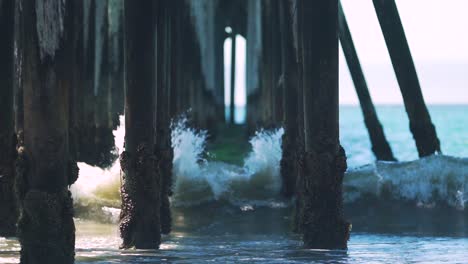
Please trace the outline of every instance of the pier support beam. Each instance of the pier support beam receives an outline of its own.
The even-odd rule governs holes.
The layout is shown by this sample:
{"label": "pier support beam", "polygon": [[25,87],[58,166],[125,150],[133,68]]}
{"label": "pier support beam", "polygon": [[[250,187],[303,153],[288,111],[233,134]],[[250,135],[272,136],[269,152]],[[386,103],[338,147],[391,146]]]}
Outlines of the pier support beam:
{"label": "pier support beam", "polygon": [[124,83],[123,58],[124,54],[123,45],[123,10],[124,0],[109,0],[109,55],[109,82],[111,93],[112,124],[115,131],[120,124],[119,117],[124,114]]}
{"label": "pier support beam", "polygon": [[282,1],[278,1],[280,14],[281,42],[282,80],[283,92],[282,96],[283,112],[283,123],[285,131],[282,138],[282,157],[280,165],[280,169],[282,178],[282,193],[287,197],[292,197],[295,193],[296,182],[298,170],[297,165],[297,154],[296,150],[298,147],[298,121],[297,117],[298,113],[298,91],[299,86],[298,79],[298,65],[296,59],[293,37],[293,23],[291,15],[291,10],[289,4]]}
{"label": "pier support beam", "polygon": [[15,235],[16,229],[17,212],[14,191],[14,161],[16,157],[15,151],[14,114],[13,110],[14,72],[14,55],[13,48],[14,42],[15,4],[15,0],[4,0],[0,2],[0,35],[2,39],[0,42],[0,236],[11,236]]}
{"label": "pier support beam", "polygon": [[236,65],[236,34],[235,27],[233,27],[231,35],[231,58],[230,87],[230,123],[234,125],[235,119],[235,93]]}
{"label": "pier support beam", "polygon": [[391,161],[395,161],[391,148],[386,138],[381,124],[377,116],[367,85],[359,60],[353,41],[342,7],[340,2],[339,7],[339,21],[340,39],[342,47],[348,66],[360,103],[362,112],[364,117],[364,121],[369,134],[370,139],[372,146],[372,150],[377,160]]}
{"label": "pier support beam", "polygon": [[84,23],[83,19],[84,11],[84,1],[72,1],[73,9],[73,29],[71,35],[73,39],[73,51],[71,59],[71,65],[73,68],[72,73],[72,88],[69,94],[69,144],[70,154],[73,159],[77,160],[79,151],[78,144],[78,138],[80,127],[80,111],[83,104],[83,90],[85,85],[84,78],[84,49],[83,40],[84,34],[83,28]]}
{"label": "pier support beam", "polygon": [[374,5],[377,15],[392,62],[404,101],[405,106],[410,122],[410,129],[416,142],[417,149],[420,157],[428,156],[437,153],[441,152],[439,139],[438,139],[434,125],[433,125],[422,94],[420,85],[402,24],[398,12],[396,4],[394,0],[373,0]]}
{"label": "pier support beam", "polygon": [[110,79],[111,66],[109,52],[109,31],[108,8],[108,0],[95,0],[96,8],[96,25],[95,40],[96,40],[94,88],[95,105],[94,116],[95,133],[94,138],[94,145],[95,164],[100,167],[108,167],[112,165],[117,156],[114,150],[115,145],[113,133],[112,108],[111,110],[112,103]]}
{"label": "pier support beam", "polygon": [[94,119],[95,103],[94,89],[95,69],[96,43],[95,39],[96,33],[96,0],[87,0],[83,2],[84,14],[83,18],[84,22],[83,28],[84,40],[84,59],[83,87],[79,91],[82,103],[76,107],[78,107],[78,119],[77,144],[78,160],[93,165],[97,165],[96,158],[94,141],[96,132]]}
{"label": "pier support beam", "polygon": [[268,0],[261,0],[261,35],[262,43],[261,52],[260,81],[261,85],[260,90],[260,102],[259,102],[262,120],[260,125],[267,128],[273,127],[274,121],[272,101],[273,97],[272,92],[275,85],[273,81],[273,68],[272,45],[271,38],[273,30],[271,20],[276,18],[272,18],[272,1]]}
{"label": "pier support beam", "polygon": [[121,190],[122,202],[122,209],[120,217],[120,230],[123,241],[122,248],[155,249],[159,248],[161,238],[160,217],[160,196],[161,180],[156,172],[157,165],[154,153],[155,149],[156,93],[156,84],[155,80],[156,62],[156,1],[125,1],[124,5],[125,19],[125,84],[125,127],[126,131],[125,140],[125,149],[120,158],[121,166],[123,173],[123,178]]}
{"label": "pier support beam", "polygon": [[68,188],[76,179],[78,172],[76,165],[69,157],[69,108],[68,101],[72,78],[70,60],[72,50],[70,30],[73,20],[71,12],[71,1],[65,1],[23,0],[22,5],[24,40],[23,46],[24,61],[23,68],[24,106],[24,147],[19,149],[16,172],[16,190],[21,212],[18,222],[18,235],[21,246],[21,263],[74,263],[75,229],[73,219],[73,202]]}
{"label": "pier support beam", "polygon": [[302,25],[303,71],[305,147],[303,182],[299,190],[299,197],[302,206],[300,220],[304,243],[306,248],[346,249],[349,236],[349,224],[343,218],[342,185],[346,164],[346,158],[345,153],[339,142],[339,136],[338,77],[338,0],[320,0],[314,1],[300,0],[299,21]]}
{"label": "pier support beam", "polygon": [[172,181],[172,165],[173,153],[171,145],[170,116],[170,91],[172,87],[172,79],[173,47],[171,42],[173,38],[173,23],[174,19],[171,12],[175,10],[175,4],[168,1],[161,1],[158,3],[157,30],[157,72],[156,76],[157,82],[157,90],[156,94],[157,100],[156,107],[157,111],[156,116],[156,144],[155,155],[158,161],[157,172],[161,180],[161,206],[160,210],[161,220],[161,230],[162,234],[169,234],[171,230],[171,216],[169,196],[171,195]]}

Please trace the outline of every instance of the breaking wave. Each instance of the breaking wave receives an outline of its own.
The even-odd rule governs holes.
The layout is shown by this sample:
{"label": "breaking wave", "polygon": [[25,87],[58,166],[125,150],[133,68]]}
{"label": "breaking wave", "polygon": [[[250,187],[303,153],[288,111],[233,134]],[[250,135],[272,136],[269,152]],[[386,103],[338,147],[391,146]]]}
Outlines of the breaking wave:
{"label": "breaking wave", "polygon": [[240,204],[254,200],[258,203],[275,203],[281,187],[281,181],[279,173],[279,164],[281,157],[281,138],[284,132],[283,128],[270,131],[258,131],[250,141],[252,150],[244,161],[244,166],[238,166],[222,162],[210,161],[204,159],[206,139],[207,135],[206,131],[197,131],[188,127],[186,118],[182,118],[172,127],[172,144],[174,151],[173,171],[175,180],[174,187],[173,206],[189,206],[211,201],[224,201],[236,204]]}
{"label": "breaking wave", "polygon": [[438,205],[446,205],[461,210],[465,208],[467,202],[468,190],[468,158],[459,158],[441,155],[434,155],[413,161],[403,162],[379,162],[353,169],[349,169],[346,174],[344,183],[345,203],[351,203],[363,198],[371,196],[384,199],[391,198],[390,199],[411,201],[420,207],[432,208]]}
{"label": "breaking wave", "polygon": [[[207,132],[190,128],[185,117],[172,125],[172,145],[174,149],[173,171],[174,175],[174,193],[171,199],[173,207],[181,209],[207,203],[223,203],[235,206],[244,211],[253,210],[257,207],[282,208],[290,206],[291,203],[280,197],[281,180],[279,167],[281,156],[281,137],[284,132],[282,128],[274,130],[259,130],[250,141],[252,150],[246,157],[242,166],[207,160],[206,146]],[[344,203],[351,204],[365,201],[372,196],[378,203],[391,200],[395,202],[411,202],[420,207],[429,208],[444,205],[461,210],[467,205],[468,187],[468,158],[458,158],[441,155],[436,155],[413,161],[405,162],[378,162],[361,167],[348,169],[344,182]],[[113,222],[117,221],[120,207],[120,165],[117,160],[110,169],[102,169],[79,162],[80,173],[78,181],[71,187],[78,216],[81,217]],[[114,132],[117,147],[121,152],[123,148],[124,130],[124,120],[121,116],[121,126]]]}

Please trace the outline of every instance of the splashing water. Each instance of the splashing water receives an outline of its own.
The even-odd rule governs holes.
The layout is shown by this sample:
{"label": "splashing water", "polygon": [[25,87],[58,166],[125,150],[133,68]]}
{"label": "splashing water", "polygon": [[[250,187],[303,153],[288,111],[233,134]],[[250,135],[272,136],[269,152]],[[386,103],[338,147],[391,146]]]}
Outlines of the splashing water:
{"label": "splashing water", "polygon": [[[174,179],[174,194],[171,201],[174,206],[185,207],[213,201],[224,201],[250,209],[252,203],[258,206],[263,205],[275,208],[287,206],[282,202],[277,200],[281,184],[279,173],[279,162],[281,158],[281,137],[284,132],[283,128],[272,131],[259,131],[250,141],[252,151],[245,160],[243,167],[204,159],[206,143],[208,135],[206,131],[198,131],[188,126],[188,121],[186,117],[181,117],[171,125],[171,140],[174,151],[173,167]],[[78,163],[80,174],[77,181],[71,188],[78,214],[83,217],[112,222],[117,222],[120,205],[120,163],[116,160],[110,169],[103,169],[82,163]],[[125,130],[124,118],[120,117],[120,125],[114,132],[116,146],[120,154],[123,149]]]}
{"label": "splashing water", "polygon": [[[174,178],[174,194],[171,198],[172,206],[181,208],[216,202],[233,205],[244,211],[249,211],[261,206],[272,208],[282,208],[291,205],[279,197],[281,178],[279,174],[279,165],[282,153],[281,148],[281,137],[284,132],[282,128],[270,131],[260,130],[250,140],[252,151],[245,157],[243,167],[218,161],[208,161],[204,158],[206,154],[207,131],[199,131],[189,127],[187,118],[183,117],[171,125],[172,146],[174,150],[173,168]],[[345,204],[361,201],[370,195],[376,198],[379,202],[391,201],[410,201],[420,207],[429,208],[441,204],[462,210],[466,207],[468,192],[468,158],[458,158],[441,155],[436,155],[409,162],[378,162],[356,168],[349,169],[346,173],[344,181],[344,198]],[[117,160],[110,169],[102,169],[82,163],[78,163],[80,170],[79,179],[71,188],[79,216],[113,222],[117,221],[120,207],[120,165]],[[124,135],[124,118],[120,117],[121,126],[114,132],[116,146],[121,153],[123,149]]]}
{"label": "splashing water", "polygon": [[[119,212],[115,211],[116,208],[120,208],[120,164],[117,159],[109,169],[102,169],[98,167],[94,167],[82,162],[78,162],[79,172],[79,179],[72,185],[70,189],[73,195],[75,205],[79,215],[91,218],[97,218],[101,220],[113,222],[117,221]],[[119,154],[123,151],[125,131],[125,118],[120,115],[120,125],[113,133],[115,140],[116,148],[119,152]]]}
{"label": "splashing water", "polygon": [[468,158],[459,158],[441,155],[434,155],[409,162],[379,162],[354,169],[350,169],[346,174],[344,183],[345,197],[345,202],[350,203],[368,195],[385,199],[389,198],[399,200],[414,201],[417,206],[429,208],[441,204],[447,205],[455,208],[461,210],[465,208],[467,201],[466,197],[468,194]]}
{"label": "splashing water", "polygon": [[271,203],[278,194],[281,186],[281,180],[279,174],[279,162],[281,158],[281,137],[285,130],[281,129],[270,131],[259,131],[250,141],[253,150],[246,158],[242,167],[226,163],[213,161],[209,162],[204,159],[207,131],[197,131],[188,127],[186,118],[182,118],[172,125],[172,146],[174,150],[174,173],[175,179],[173,203],[176,206],[189,206],[211,201],[225,201],[235,204],[255,201],[257,203]]}

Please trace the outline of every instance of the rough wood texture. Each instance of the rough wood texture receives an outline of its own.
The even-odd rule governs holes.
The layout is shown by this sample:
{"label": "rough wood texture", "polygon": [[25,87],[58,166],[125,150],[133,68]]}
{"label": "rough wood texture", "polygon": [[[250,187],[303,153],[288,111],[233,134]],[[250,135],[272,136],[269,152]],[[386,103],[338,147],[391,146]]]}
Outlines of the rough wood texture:
{"label": "rough wood texture", "polygon": [[14,25],[15,21],[14,16],[15,5],[13,0],[5,0],[0,3],[0,36],[2,36],[2,41],[0,41],[0,236],[14,236],[16,229],[15,225],[17,217],[16,203],[13,190],[14,182],[14,161],[16,156],[15,151],[15,144],[16,142],[14,130],[14,116],[13,107],[14,95],[13,97],[14,85],[13,77],[14,75],[14,58],[13,54],[14,38]]}
{"label": "rough wood texture", "polygon": [[387,46],[401,91],[406,109],[410,122],[410,129],[415,140],[417,149],[420,157],[428,156],[437,153],[441,152],[439,139],[438,139],[434,125],[433,125],[422,94],[419,82],[414,64],[397,8],[394,0],[373,0],[374,5],[377,15]]}
{"label": "rough wood texture", "polygon": [[305,136],[305,149],[303,175],[303,181],[299,190],[301,202],[300,229],[303,234],[304,245],[308,248],[345,249],[349,238],[349,224],[343,219],[342,184],[344,173],[346,169],[346,156],[339,143],[338,108],[338,0],[320,0],[314,1],[302,0],[299,9],[299,22],[303,31],[299,33],[302,34],[303,76]]}
{"label": "rough wood texture", "polygon": [[362,112],[364,117],[364,121],[369,134],[370,139],[372,146],[372,150],[377,160],[394,161],[396,160],[393,155],[391,148],[386,138],[381,124],[377,116],[367,85],[352,38],[341,4],[339,4],[339,19],[340,39],[345,58],[360,102]]}
{"label": "rough wood texture", "polygon": [[295,193],[297,174],[297,154],[296,150],[298,147],[298,124],[297,120],[298,110],[298,92],[299,87],[298,78],[298,65],[296,59],[293,41],[293,26],[289,3],[283,1],[279,1],[279,5],[281,32],[282,82],[283,93],[280,97],[283,101],[283,124],[285,132],[282,138],[282,157],[280,167],[283,184],[282,185],[282,193],[287,197],[292,197]]}
{"label": "rough wood texture", "polygon": [[96,0],[96,37],[95,68],[94,85],[95,107],[94,115],[95,129],[95,136],[93,145],[95,149],[95,164],[100,167],[110,167],[117,157],[116,153],[114,149],[115,144],[113,135],[112,112],[111,106],[112,102],[110,82],[110,67],[109,44],[109,31],[108,8],[108,0]]}
{"label": "rough wood texture", "polygon": [[40,0],[30,1],[22,1],[24,25],[24,43],[22,44],[24,57],[23,73],[24,97],[24,146],[18,150],[16,189],[21,209],[20,218],[18,222],[18,235],[21,246],[21,263],[73,263],[75,236],[72,199],[67,187],[75,181],[78,173],[76,164],[69,159],[68,120],[68,101],[71,82],[70,52],[72,52],[70,41],[72,38],[68,33],[72,24],[71,1],[61,1],[53,2]]}
{"label": "rough wood texture", "polygon": [[120,229],[123,240],[122,248],[158,249],[161,239],[160,216],[160,199],[161,179],[156,171],[157,163],[154,153],[155,149],[156,93],[154,73],[156,72],[156,3],[152,1],[125,1],[125,68],[126,74],[125,79],[126,85],[125,98],[125,124],[126,128],[125,143],[125,149],[120,158],[123,175],[123,180],[121,189],[122,201],[122,209],[120,217]]}
{"label": "rough wood texture", "polygon": [[155,154],[158,161],[157,173],[161,179],[161,233],[168,234],[171,230],[171,217],[169,196],[171,195],[172,181],[172,165],[173,153],[171,145],[170,116],[170,102],[170,91],[173,87],[172,82],[173,78],[172,74],[173,54],[172,50],[173,28],[172,19],[173,4],[168,1],[160,1],[158,8],[157,25],[158,29],[157,46],[157,102],[156,107],[157,111],[156,118],[156,139],[157,137]]}
{"label": "rough wood texture", "polygon": [[94,92],[95,54],[96,50],[95,46],[96,16],[96,0],[85,0],[84,3],[83,31],[84,37],[84,59],[84,67],[83,80],[84,84],[80,91],[80,95],[82,98],[82,104],[79,105],[78,116],[79,129],[77,132],[77,150],[78,160],[92,165],[96,165],[94,138],[95,132],[95,124],[94,120],[95,102]]}

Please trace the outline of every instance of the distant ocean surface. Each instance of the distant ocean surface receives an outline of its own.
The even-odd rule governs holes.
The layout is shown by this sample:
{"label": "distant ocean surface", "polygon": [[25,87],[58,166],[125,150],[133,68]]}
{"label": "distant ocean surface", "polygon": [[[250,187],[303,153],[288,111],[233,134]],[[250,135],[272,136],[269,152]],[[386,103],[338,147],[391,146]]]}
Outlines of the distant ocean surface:
{"label": "distant ocean surface", "polygon": [[[456,157],[468,157],[468,105],[428,105],[429,111],[440,141],[443,154]],[[340,106],[340,139],[342,144],[346,151],[348,159],[348,165],[352,167],[364,165],[370,163],[375,159],[371,150],[371,145],[361,110],[359,106]],[[415,142],[409,129],[409,121],[403,105],[380,105],[375,107],[379,118],[392,149],[395,157],[400,161],[406,161],[418,159],[418,155]]]}
{"label": "distant ocean surface", "polygon": [[[446,155],[458,157],[468,157],[468,105],[427,105],[441,143],[442,153]],[[354,167],[372,163],[375,159],[371,149],[371,145],[360,106],[356,105],[342,105],[340,108],[340,137],[341,143],[346,151],[348,159],[348,166]],[[403,105],[377,105],[376,108],[379,119],[384,129],[385,134],[392,148],[395,157],[400,161],[406,161],[418,159],[418,155],[415,142],[409,129],[409,121]],[[245,107],[236,107],[236,111],[235,118],[237,123],[244,123],[248,113]],[[229,118],[229,109],[226,107],[226,117]]]}

